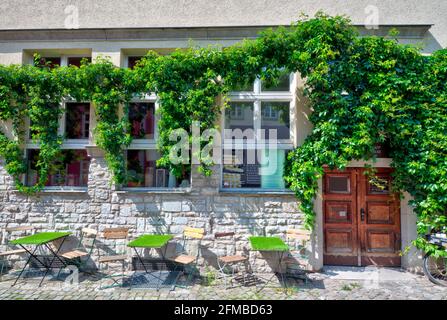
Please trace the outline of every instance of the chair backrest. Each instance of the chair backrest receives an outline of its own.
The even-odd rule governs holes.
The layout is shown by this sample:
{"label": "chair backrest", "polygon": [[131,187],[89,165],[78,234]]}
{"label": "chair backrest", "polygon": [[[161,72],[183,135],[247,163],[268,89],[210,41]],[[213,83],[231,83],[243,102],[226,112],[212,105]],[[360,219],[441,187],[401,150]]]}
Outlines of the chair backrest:
{"label": "chair backrest", "polygon": [[235,233],[236,232],[216,232],[214,235],[215,239],[219,238],[230,237],[234,237]]}
{"label": "chair backrest", "polygon": [[203,239],[203,238],[205,234],[205,229],[203,228],[197,228],[185,227],[183,233],[183,234],[185,238],[195,239],[199,239],[199,240]]}
{"label": "chair backrest", "polygon": [[80,234],[78,247],[86,250],[90,255],[92,251],[93,251],[98,233],[98,231],[94,229],[88,228],[82,228]]}
{"label": "chair backrest", "polygon": [[2,243],[7,244],[8,244],[10,240],[13,240],[11,236],[15,236],[15,238],[21,237],[33,234],[36,228],[32,226],[17,226],[13,227],[7,227],[3,230],[5,230],[5,235],[3,240]]}
{"label": "chair backrest", "polygon": [[230,246],[228,247],[227,248],[227,253],[226,255],[236,254],[236,245],[234,237],[236,233],[234,232],[216,232],[214,235],[214,240],[216,241],[219,239],[221,239],[225,241],[227,240],[231,240],[232,242]]}
{"label": "chair backrest", "polygon": [[187,240],[198,240],[197,245],[197,249],[195,253],[191,252],[189,252],[189,254],[194,255],[198,257],[200,256],[200,249],[201,241],[204,237],[205,233],[205,229],[203,228],[194,228],[186,226],[183,231],[183,242],[182,247],[180,251],[177,251],[177,253],[184,253],[188,254],[188,252],[186,249],[186,244]]}
{"label": "chair backrest", "polygon": [[288,229],[286,233],[287,237],[287,241],[291,241],[295,242],[295,248],[298,249],[303,249],[306,245],[308,241],[310,241],[311,232],[307,230],[301,229]]}
{"label": "chair backrest", "polygon": [[[129,228],[121,227],[117,227],[119,228],[107,228],[103,230],[103,238],[107,240],[127,240],[128,238],[129,232]],[[127,244],[124,242],[119,241],[115,241],[114,244],[114,248],[115,254],[122,254],[126,252],[127,248]]]}
{"label": "chair backrest", "polygon": [[121,228],[108,228],[103,230],[103,237],[106,239],[127,239],[129,231],[129,228],[125,228],[119,227]]}

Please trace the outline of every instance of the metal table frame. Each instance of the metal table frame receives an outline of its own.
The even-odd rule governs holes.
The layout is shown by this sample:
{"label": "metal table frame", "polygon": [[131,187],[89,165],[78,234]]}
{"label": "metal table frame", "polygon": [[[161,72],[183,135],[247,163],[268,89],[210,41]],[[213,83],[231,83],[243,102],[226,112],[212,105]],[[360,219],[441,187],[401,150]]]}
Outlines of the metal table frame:
{"label": "metal table frame", "polygon": [[[145,265],[142,257],[137,249],[160,249],[161,258],[163,262],[167,262],[166,255],[168,242],[173,239],[173,235],[143,235],[128,243],[128,247],[133,248],[135,252],[138,259],[142,265],[144,269],[146,274],[151,274],[153,271],[148,270]],[[161,236],[165,236],[167,238],[162,241],[154,245],[149,245],[142,243],[141,245],[137,243],[145,238],[157,237]],[[160,269],[159,277],[155,277],[160,280],[157,286],[157,291],[159,291],[161,285],[160,282],[162,281],[161,274],[162,270]],[[131,277],[129,291],[132,286],[132,281],[137,271],[136,269]],[[174,285],[173,287],[175,287],[175,283]]]}
{"label": "metal table frame", "polygon": [[[39,243],[30,241],[32,239],[46,233],[44,232],[42,233],[37,233],[33,235],[17,239],[10,243],[18,245],[24,249],[29,256],[25,264],[12,286],[15,286],[18,281],[22,275],[28,265],[33,258],[41,264],[46,270],[44,275],[39,283],[39,287],[42,285],[43,281],[52,267],[53,264],[56,259],[62,263],[64,269],[67,265],[63,259],[58,255],[66,239],[71,233],[67,232],[63,232],[55,233],[54,237],[49,238]],[[48,249],[52,253],[52,258],[49,264],[45,263],[44,259],[41,260],[38,255],[36,255],[37,250],[43,246]],[[63,240],[55,252],[49,245],[49,243],[59,239]],[[34,251],[30,251],[25,245],[35,245]]]}
{"label": "metal table frame", "polygon": [[[256,292],[258,292],[264,289],[267,285],[267,284],[271,282],[275,275],[279,273],[280,278],[280,282],[287,288],[287,284],[285,280],[284,273],[280,271],[284,258],[285,254],[289,249],[287,245],[281,238],[277,237],[260,237],[254,236],[249,238],[250,243],[252,251],[265,252],[276,252],[278,257],[277,262],[278,260],[278,267],[279,271],[274,272],[272,276],[267,280],[263,287]],[[256,238],[263,238],[266,240],[272,239],[278,243],[278,247],[258,247],[252,242]]]}

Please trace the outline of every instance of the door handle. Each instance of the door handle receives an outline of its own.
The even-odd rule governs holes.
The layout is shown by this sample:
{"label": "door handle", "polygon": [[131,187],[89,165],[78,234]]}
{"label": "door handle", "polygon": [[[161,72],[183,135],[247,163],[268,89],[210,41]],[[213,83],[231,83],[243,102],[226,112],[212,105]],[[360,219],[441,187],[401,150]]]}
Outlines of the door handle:
{"label": "door handle", "polygon": [[365,212],[364,208],[361,208],[360,211],[361,221],[364,221],[365,219]]}

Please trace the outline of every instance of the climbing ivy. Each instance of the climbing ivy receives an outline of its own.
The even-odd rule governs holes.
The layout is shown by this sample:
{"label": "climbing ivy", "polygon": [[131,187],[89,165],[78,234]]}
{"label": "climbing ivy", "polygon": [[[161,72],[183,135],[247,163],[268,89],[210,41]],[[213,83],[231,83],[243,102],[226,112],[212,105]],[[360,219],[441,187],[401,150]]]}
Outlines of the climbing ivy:
{"label": "climbing ivy", "polygon": [[[57,134],[57,119],[61,116],[61,98],[92,101],[98,119],[95,131],[96,144],[104,150],[116,183],[126,183],[124,149],[132,142],[125,108],[129,101],[143,92],[156,92],[159,102],[159,149],[161,156],[158,165],[166,167],[178,177],[186,177],[191,169],[189,158],[201,155],[184,155],[187,161],[175,165],[168,158],[177,141],[170,141],[171,133],[180,128],[191,134],[192,123],[198,123],[201,130],[217,127],[222,105],[226,106],[226,94],[233,88],[251,83],[257,78],[272,86],[282,71],[298,72],[306,81],[304,93],[308,98],[313,128],[303,144],[289,153],[284,177],[289,187],[296,194],[308,228],[313,228],[315,217],[313,207],[319,179],[323,176],[325,166],[334,169],[343,169],[353,160],[375,160],[374,147],[384,142],[390,146],[393,169],[393,189],[401,193],[408,192],[412,197],[412,204],[418,217],[418,238],[414,243],[417,247],[438,255],[445,254],[429,244],[423,236],[431,230],[445,230],[447,223],[446,210],[447,204],[447,92],[445,85],[447,78],[447,50],[441,50],[430,56],[423,56],[417,47],[398,44],[392,37],[361,37],[346,17],[331,17],[319,12],[314,18],[304,17],[291,26],[265,30],[257,39],[244,41],[230,47],[188,48],[165,56],[150,51],[133,70],[117,68],[103,58],[92,64],[84,63],[81,67],[37,68],[30,66],[0,66],[0,120],[12,120],[15,139],[0,133],[0,155],[5,159],[6,169],[15,179],[18,186],[24,190],[19,177],[27,170],[23,160],[23,122],[26,117],[30,118],[34,141],[40,141],[39,184],[32,190],[39,190],[45,183],[45,178],[60,147],[61,139]],[[213,163],[209,158],[201,158],[200,172],[210,175]],[[187,143],[198,143],[202,146],[209,141],[192,141],[190,137]]]}

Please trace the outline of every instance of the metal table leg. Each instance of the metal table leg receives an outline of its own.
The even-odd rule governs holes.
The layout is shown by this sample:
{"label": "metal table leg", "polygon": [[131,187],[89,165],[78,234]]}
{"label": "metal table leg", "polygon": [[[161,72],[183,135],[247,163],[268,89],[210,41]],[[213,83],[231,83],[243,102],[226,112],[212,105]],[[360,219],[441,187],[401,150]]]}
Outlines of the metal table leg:
{"label": "metal table leg", "polygon": [[65,241],[66,237],[65,236],[62,240],[62,241],[56,252],[47,244],[45,244],[45,246],[53,255],[53,257],[49,265],[48,267],[47,265],[46,271],[42,279],[39,284],[39,288],[43,282],[43,281],[51,268],[51,267],[56,259],[56,258],[61,262],[65,269],[66,265],[67,266],[65,262],[58,256],[58,254],[63,245],[63,244]]}
{"label": "metal table leg", "polygon": [[12,285],[13,286],[15,286],[21,276],[33,257],[38,261],[44,266],[45,266],[44,262],[40,261],[35,254],[35,253],[38,249],[41,246],[36,246],[36,247],[33,252],[29,251],[24,245],[20,245],[29,255],[29,256],[25,264],[15,281]]}

